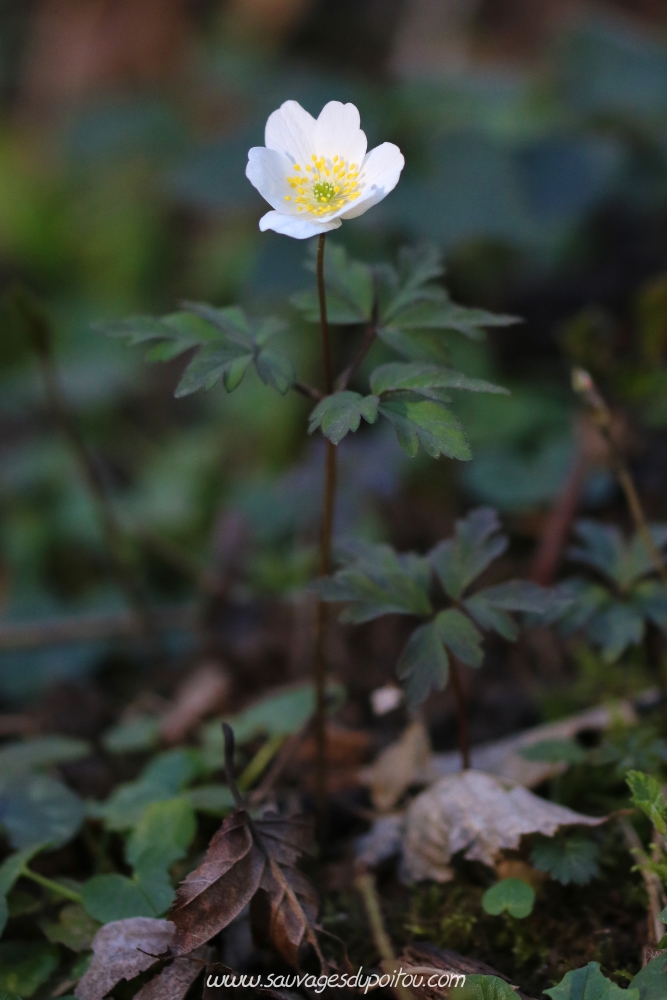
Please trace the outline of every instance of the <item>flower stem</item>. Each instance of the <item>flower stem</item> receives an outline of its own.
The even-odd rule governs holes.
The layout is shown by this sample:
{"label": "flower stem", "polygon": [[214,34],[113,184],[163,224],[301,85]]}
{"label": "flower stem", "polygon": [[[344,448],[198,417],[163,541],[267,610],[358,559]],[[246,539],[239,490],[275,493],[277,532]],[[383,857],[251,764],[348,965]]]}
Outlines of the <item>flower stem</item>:
{"label": "flower stem", "polygon": [[[326,674],[325,641],[329,606],[319,598],[317,609],[315,644],[315,682],[316,804],[322,830],[326,830],[327,806],[327,748],[326,725]],[[320,542],[319,575],[323,577],[330,574],[336,482],[336,447],[327,439],[322,519]],[[334,385],[327,314],[324,275],[324,257],[326,234],[319,236],[317,255],[317,282],[319,302],[324,373],[327,396],[333,393]]]}
{"label": "flower stem", "polygon": [[572,375],[573,387],[590,409],[597,425],[608,446],[612,467],[625,496],[627,504],[637,532],[646,550],[663,585],[667,588],[667,570],[662,556],[652,537],[648,521],[631,473],[615,440],[612,431],[612,413],[596,386],[590,374],[582,369],[574,369]]}
{"label": "flower stem", "polygon": [[450,674],[456,702],[459,746],[462,760],[462,768],[465,770],[470,768],[470,751],[467,710],[463,693],[458,662],[454,656],[450,653]]}
{"label": "flower stem", "polygon": [[73,902],[82,904],[82,896],[74,890],[68,888],[46,877],[32,871],[25,865],[21,870],[21,876],[28,878],[53,893]]}

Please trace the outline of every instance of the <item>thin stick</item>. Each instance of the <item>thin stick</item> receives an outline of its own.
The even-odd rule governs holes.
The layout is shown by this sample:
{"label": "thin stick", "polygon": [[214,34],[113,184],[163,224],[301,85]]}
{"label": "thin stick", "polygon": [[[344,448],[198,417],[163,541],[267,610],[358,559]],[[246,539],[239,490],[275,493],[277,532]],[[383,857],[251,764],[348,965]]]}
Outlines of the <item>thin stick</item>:
{"label": "thin stick", "polygon": [[664,934],[665,928],[660,916],[663,908],[664,894],[661,882],[657,875],[649,870],[649,860],[643,848],[641,841],[634,828],[627,818],[622,818],[619,823],[628,849],[635,858],[644,881],[649,902],[648,913],[648,921],[649,935],[652,944],[657,944]]}
{"label": "thin stick", "polygon": [[450,653],[450,673],[456,702],[457,714],[459,747],[462,760],[462,768],[465,770],[470,768],[470,749],[467,712],[461,681],[458,663],[454,655]]}
{"label": "thin stick", "polygon": [[154,632],[142,585],[124,551],[124,537],[113,510],[104,479],[99,467],[88,447],[76,421],[70,411],[61,386],[52,348],[52,332],[48,322],[26,293],[17,288],[13,297],[13,305],[22,320],[39,364],[47,399],[55,421],[77,460],[90,495],[97,509],[113,573],[130,606],[134,610],[142,624],[146,634],[153,636]]}
{"label": "thin stick", "polygon": [[[316,696],[315,719],[316,765],[316,804],[322,835],[325,836],[327,821],[327,746],[326,723],[326,668],[325,643],[328,615],[328,605],[320,597],[317,608],[315,647],[315,692]],[[320,540],[319,577],[328,576],[331,570],[331,560],[336,480],[336,447],[327,439],[322,522]],[[326,233],[319,236],[317,255],[317,277],[324,373],[327,396],[332,394],[334,390],[324,275],[324,256]]]}
{"label": "thin stick", "polygon": [[[362,899],[368,920],[373,940],[381,959],[382,966],[386,974],[393,976],[396,972],[397,961],[393,949],[391,941],[385,927],[378,895],[373,876],[367,870],[363,870],[355,876],[354,884]],[[409,989],[399,981],[391,987],[398,1000],[413,1000],[413,996]]]}
{"label": "thin stick", "polygon": [[626,464],[622,454],[612,435],[612,414],[589,373],[581,369],[574,369],[572,375],[572,386],[590,408],[600,431],[608,445],[614,471],[624,493],[637,531],[646,549],[663,584],[667,589],[667,571],[661,554],[654,542],[650,530],[649,524],[630,471]]}
{"label": "thin stick", "polygon": [[[0,627],[0,651],[36,649],[41,647],[63,645],[100,640],[128,638],[141,638],[144,634],[143,626],[134,613],[129,611],[80,615],[19,623],[3,623]],[[162,633],[176,629],[195,630],[197,626],[197,610],[192,604],[154,610],[151,617],[154,628]]]}

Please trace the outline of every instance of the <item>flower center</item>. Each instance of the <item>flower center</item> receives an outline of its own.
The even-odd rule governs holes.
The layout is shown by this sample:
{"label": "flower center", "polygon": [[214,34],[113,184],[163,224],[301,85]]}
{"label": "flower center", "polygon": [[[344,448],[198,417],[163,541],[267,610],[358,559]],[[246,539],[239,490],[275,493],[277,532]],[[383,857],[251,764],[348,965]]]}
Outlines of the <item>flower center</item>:
{"label": "flower center", "polygon": [[356,200],[360,196],[363,185],[363,176],[355,164],[348,163],[344,158],[337,156],[330,159],[312,154],[311,163],[306,165],[305,170],[298,164],[294,165],[294,175],[286,179],[296,194],[284,196],[286,201],[294,201],[298,212],[306,212],[317,217],[330,214],[337,211],[349,202]]}
{"label": "flower center", "polygon": [[318,182],[313,185],[313,194],[318,202],[330,202],[335,193],[335,189],[333,183],[326,181]]}

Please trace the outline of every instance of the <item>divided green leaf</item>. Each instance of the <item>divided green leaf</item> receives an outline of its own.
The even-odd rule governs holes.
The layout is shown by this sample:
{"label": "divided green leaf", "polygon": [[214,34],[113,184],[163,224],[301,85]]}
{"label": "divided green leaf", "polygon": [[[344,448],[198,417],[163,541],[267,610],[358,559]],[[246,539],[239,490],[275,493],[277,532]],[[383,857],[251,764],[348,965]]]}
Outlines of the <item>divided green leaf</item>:
{"label": "divided green leaf", "polygon": [[596,843],[583,837],[574,835],[563,840],[556,838],[545,838],[535,845],[531,854],[531,861],[535,868],[548,874],[554,879],[564,885],[573,884],[585,886],[594,878],[599,877],[599,849]]}
{"label": "divided green leaf", "polygon": [[453,389],[487,393],[508,394],[508,390],[481,379],[469,378],[459,372],[440,366],[431,364],[394,362],[383,365],[373,371],[370,379],[371,391],[377,395],[399,391],[411,391],[428,398],[443,400],[439,394],[442,390]]}
{"label": "divided green leaf", "polygon": [[341,391],[322,399],[310,414],[308,433],[311,434],[319,427],[324,435],[336,445],[350,432],[357,432],[362,416],[370,425],[377,421],[379,400],[377,396],[371,395],[364,397],[358,393],[350,391]]}
{"label": "divided green leaf", "polygon": [[436,458],[442,455],[464,461],[468,461],[473,457],[460,421],[449,409],[429,399],[421,399],[413,393],[392,393],[390,397],[380,403],[379,412],[392,422],[399,444],[411,459],[417,455],[420,445],[429,456]]}
{"label": "divided green leaf", "polygon": [[[334,325],[346,325],[370,322],[372,316],[374,292],[371,268],[360,262],[349,258],[344,247],[328,242],[324,259],[324,275],[326,291],[328,321]],[[320,319],[318,291],[313,288],[293,294],[291,302],[302,312],[307,321],[317,323]],[[308,260],[306,266],[313,273],[316,269],[315,258]]]}
{"label": "divided green leaf", "polygon": [[473,510],[466,518],[456,522],[454,536],[440,543],[430,552],[428,557],[446,593],[453,599],[459,598],[467,588],[483,571],[496,558],[504,552],[508,544],[506,536],[500,534],[501,528],[497,513],[489,508],[480,508]]}
{"label": "divided green leaf", "polygon": [[201,389],[209,390],[221,379],[228,393],[233,391],[241,382],[249,366],[253,363],[261,380],[284,394],[293,384],[295,376],[291,362],[266,347],[274,336],[284,331],[286,323],[274,317],[250,318],[237,306],[220,309],[202,303],[186,303],[183,311],[163,318],[135,317],[116,323],[97,324],[97,328],[109,335],[126,338],[131,345],[156,341],[146,358],[150,361],[167,361],[191,349],[196,349],[174,393],[179,398]]}
{"label": "divided green leaf", "polygon": [[483,636],[468,617],[456,608],[449,608],[439,613],[434,621],[440,639],[456,657],[469,666],[474,667],[480,667],[484,658],[484,653],[481,647]]}
{"label": "divided green leaf", "polygon": [[396,668],[397,677],[406,682],[406,697],[409,704],[414,707],[423,702],[432,689],[441,690],[446,686],[449,674],[449,660],[435,621],[416,628],[409,638],[399,658]]}
{"label": "divided green leaf", "polygon": [[428,595],[429,574],[427,561],[410,554],[401,556],[385,545],[367,545],[352,553],[349,563],[331,577],[322,581],[319,589],[324,601],[349,602],[348,606],[341,615],[341,620],[356,623],[367,621],[385,614],[403,614],[428,615],[433,612]]}
{"label": "divided green leaf", "polygon": [[631,792],[631,802],[645,813],[660,835],[664,836],[667,832],[667,800],[663,793],[661,784],[655,777],[632,769],[626,776],[626,780]]}

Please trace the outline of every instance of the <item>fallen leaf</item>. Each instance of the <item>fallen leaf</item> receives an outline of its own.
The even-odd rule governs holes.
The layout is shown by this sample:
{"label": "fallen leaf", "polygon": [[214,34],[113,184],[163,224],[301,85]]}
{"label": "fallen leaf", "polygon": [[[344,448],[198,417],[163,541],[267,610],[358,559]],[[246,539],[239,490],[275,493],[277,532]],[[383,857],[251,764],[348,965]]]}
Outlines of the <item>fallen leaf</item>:
{"label": "fallen leaf", "polygon": [[455,852],[463,850],[467,859],[480,861],[492,867],[500,850],[517,849],[523,835],[538,833],[551,837],[560,827],[578,825],[595,826],[605,821],[605,817],[599,818],[589,817],[538,797],[525,788],[478,771],[469,770],[442,779],[415,799],[407,810],[405,833],[403,839],[403,862],[406,873],[414,880],[432,879],[441,882],[449,881],[453,875],[448,863]]}
{"label": "fallen leaf", "polygon": [[[407,973],[417,975],[421,969],[428,981],[428,973],[445,972],[462,974],[467,977],[480,976],[492,976],[502,981],[509,982],[506,976],[480,960],[462,955],[450,949],[440,949],[426,941],[409,945],[400,957],[400,963]],[[420,988],[410,988],[416,1000],[442,1000],[443,990],[437,986],[429,988],[426,981]],[[462,987],[454,985],[450,989],[449,995],[453,1000],[462,994]],[[531,1000],[519,990],[513,993],[515,1000]]]}
{"label": "fallen leaf", "polygon": [[374,807],[381,812],[386,812],[392,809],[407,790],[415,781],[428,762],[431,754],[431,748],[427,730],[421,720],[416,720],[408,726],[397,741],[391,744],[382,751],[371,766],[361,771],[359,777],[361,782],[369,787]]}
{"label": "fallen leaf", "polygon": [[[371,744],[371,737],[369,731],[348,729],[334,724],[327,724],[327,735],[328,784],[330,793],[337,794],[347,788],[357,786],[359,782],[359,768],[367,760]],[[314,736],[310,736],[302,741],[292,765],[291,772],[298,774],[300,786],[312,792],[316,786],[316,742]]]}
{"label": "fallen leaf", "polygon": [[299,950],[307,939],[320,954],[314,930],[319,901],[317,893],[305,875],[293,866],[301,853],[313,853],[314,837],[313,824],[309,821],[277,817],[269,817],[257,822],[257,827],[269,855],[258,891],[251,904],[251,916],[258,938],[266,938],[291,965],[298,966]]}
{"label": "fallen leaf", "polygon": [[313,853],[313,823],[303,819],[272,816],[257,821],[253,828],[258,838],[256,843],[245,811],[238,810],[226,818],[210,844],[202,864],[184,880],[177,892],[176,902],[169,915],[177,928],[171,950],[174,955],[189,954],[227,926],[252,899],[253,923],[260,934],[277,949],[287,961],[298,966],[298,950],[307,939],[319,953],[314,927],[318,903],[317,894],[305,875],[294,867],[298,858],[305,853]]}
{"label": "fallen leaf", "polygon": [[158,973],[135,994],[134,1000],[183,1000],[192,984],[205,969],[207,948],[202,947],[187,956],[177,958]]}
{"label": "fallen leaf", "polygon": [[174,935],[174,926],[170,921],[145,917],[135,917],[106,924],[98,931],[92,943],[93,959],[87,971],[76,986],[75,995],[81,1000],[101,1000],[123,979],[130,980],[153,965],[157,956],[167,953]]}
{"label": "fallen leaf", "polygon": [[[471,750],[471,764],[474,769],[516,782],[528,788],[536,786],[565,770],[566,765],[549,761],[528,760],[521,756],[520,750],[548,740],[562,740],[571,739],[584,730],[604,730],[619,722],[629,725],[637,721],[636,714],[630,701],[620,701],[608,706],[599,707],[550,723],[540,725],[503,739],[475,746]],[[460,772],[462,767],[459,750],[448,753],[432,754],[415,781],[428,786],[446,775]]]}
{"label": "fallen leaf", "polygon": [[231,680],[227,671],[219,663],[209,662],[200,666],[191,673],[177,690],[173,701],[161,719],[159,730],[161,738],[168,744],[174,744],[182,742],[193,728],[207,716],[223,709],[229,694]]}
{"label": "fallen leaf", "polygon": [[188,875],[177,890],[175,903],[169,915],[176,928],[172,949],[173,954],[179,956],[192,952],[228,925],[250,901],[259,887],[265,864],[265,857],[255,844],[247,823],[246,812],[239,810],[225,818],[221,827],[212,838],[202,864]]}

